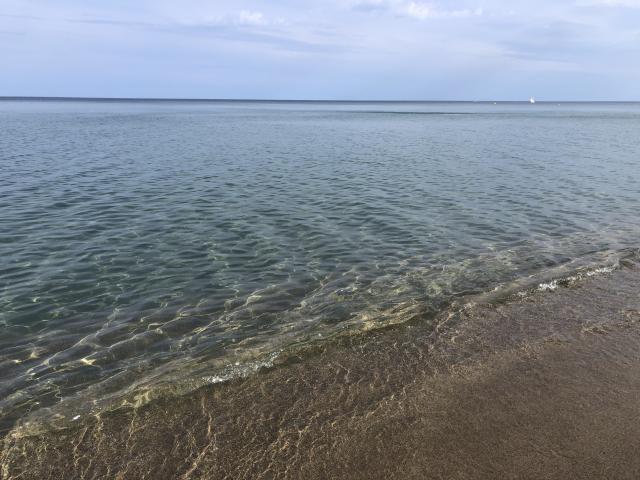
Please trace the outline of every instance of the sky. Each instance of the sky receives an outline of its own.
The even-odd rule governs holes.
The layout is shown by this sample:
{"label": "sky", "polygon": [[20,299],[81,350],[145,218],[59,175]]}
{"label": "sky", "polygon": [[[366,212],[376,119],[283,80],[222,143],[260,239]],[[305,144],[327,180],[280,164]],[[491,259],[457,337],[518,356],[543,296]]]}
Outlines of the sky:
{"label": "sky", "polygon": [[0,96],[79,96],[102,97],[403,100],[521,100],[534,96],[540,100],[640,100],[640,0],[305,0],[237,1],[195,0],[0,0]]}

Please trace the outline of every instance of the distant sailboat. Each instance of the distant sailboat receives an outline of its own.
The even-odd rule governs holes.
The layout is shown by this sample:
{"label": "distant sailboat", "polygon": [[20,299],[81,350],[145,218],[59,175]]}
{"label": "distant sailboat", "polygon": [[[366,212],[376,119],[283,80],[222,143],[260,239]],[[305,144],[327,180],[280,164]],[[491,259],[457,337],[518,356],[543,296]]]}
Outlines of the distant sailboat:
{"label": "distant sailboat", "polygon": [[530,97],[529,101],[531,104],[535,104],[536,102],[534,98],[535,97]]}

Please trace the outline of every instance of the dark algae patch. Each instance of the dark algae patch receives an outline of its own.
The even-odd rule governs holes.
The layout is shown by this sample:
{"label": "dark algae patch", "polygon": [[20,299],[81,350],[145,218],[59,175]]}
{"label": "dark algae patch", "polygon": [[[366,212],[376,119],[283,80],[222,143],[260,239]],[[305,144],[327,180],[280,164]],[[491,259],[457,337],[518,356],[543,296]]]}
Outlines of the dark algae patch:
{"label": "dark algae patch", "polygon": [[557,286],[554,290],[515,295],[500,303],[470,302],[441,313],[429,327],[418,322],[389,331],[360,335],[321,345],[313,354],[231,382],[207,386],[187,395],[157,400],[137,409],[121,410],[76,420],[70,427],[31,434],[18,426],[5,436],[2,457],[2,479],[116,478],[121,479],[217,478],[368,479],[374,478],[465,479],[509,478],[552,479],[589,478],[640,479],[640,302],[640,268],[629,262],[617,270]]}

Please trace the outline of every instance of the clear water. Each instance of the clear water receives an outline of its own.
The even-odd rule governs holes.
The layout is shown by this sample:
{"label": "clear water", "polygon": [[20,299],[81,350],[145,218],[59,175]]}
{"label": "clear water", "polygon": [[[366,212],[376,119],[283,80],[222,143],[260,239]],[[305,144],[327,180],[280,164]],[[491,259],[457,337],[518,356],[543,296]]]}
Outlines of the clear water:
{"label": "clear water", "polygon": [[159,384],[227,378],[252,366],[251,361],[301,341],[324,338],[341,331],[373,328],[436,309],[457,295],[483,291],[545,269],[640,244],[640,104],[316,103],[23,101],[0,101],[0,411],[6,425],[28,412],[76,397],[91,405]]}

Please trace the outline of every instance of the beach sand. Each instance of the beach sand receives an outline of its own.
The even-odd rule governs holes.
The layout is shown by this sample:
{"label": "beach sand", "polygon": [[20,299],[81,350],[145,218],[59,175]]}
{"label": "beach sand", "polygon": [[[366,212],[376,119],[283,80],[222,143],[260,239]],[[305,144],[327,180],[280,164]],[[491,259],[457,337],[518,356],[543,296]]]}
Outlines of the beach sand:
{"label": "beach sand", "polygon": [[6,435],[2,455],[2,478],[39,479],[103,478],[118,479],[219,479],[280,478],[303,479],[493,479],[640,478],[640,269],[631,265],[609,274],[594,276],[547,292],[536,292],[491,304],[460,304],[434,318],[417,319],[408,326],[346,338],[322,346],[248,378],[206,387],[183,397],[160,399],[136,410],[125,410],[79,420],[67,429],[28,435],[18,428]]}

